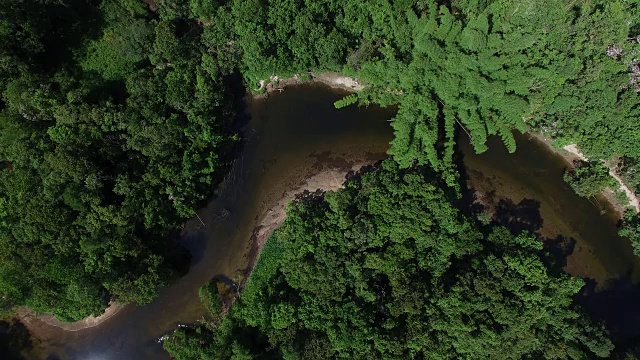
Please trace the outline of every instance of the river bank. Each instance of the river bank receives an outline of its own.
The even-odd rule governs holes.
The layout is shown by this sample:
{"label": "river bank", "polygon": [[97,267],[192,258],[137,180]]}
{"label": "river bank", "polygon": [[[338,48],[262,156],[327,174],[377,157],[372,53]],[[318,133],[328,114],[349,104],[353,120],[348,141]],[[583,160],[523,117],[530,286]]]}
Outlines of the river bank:
{"label": "river bank", "polygon": [[216,194],[205,207],[198,210],[198,216],[187,222],[180,236],[180,244],[192,254],[192,262],[189,272],[165,288],[153,302],[142,306],[126,306],[113,316],[97,325],[80,331],[68,331],[40,321],[33,332],[35,348],[28,358],[40,359],[50,358],[73,359],[95,358],[108,359],[167,359],[168,355],[156,340],[181,325],[200,322],[207,313],[198,296],[198,289],[215,278],[231,279],[237,283],[256,260],[259,248],[283,216],[285,205],[296,193],[305,189],[332,189],[342,184],[345,174],[363,164],[373,163],[384,158],[393,135],[388,120],[394,114],[392,109],[385,110],[378,107],[335,109],[333,103],[344,95],[344,90],[336,90],[318,82],[310,82],[287,91],[274,93],[267,99],[246,98],[248,121],[241,130],[243,140],[242,149],[224,181],[217,187]]}
{"label": "river bank", "polygon": [[[248,261],[249,265],[243,269],[242,283],[246,282],[251,271],[258,259],[260,251],[271,234],[283,221],[286,204],[294,198],[296,194],[305,191],[312,191],[321,190],[325,191],[334,190],[340,187],[344,181],[344,175],[353,168],[338,167],[319,174],[313,175],[302,186],[289,191],[271,205],[270,210],[262,215],[258,224],[252,228]],[[309,79],[304,81],[299,75],[281,79],[274,75],[267,81],[261,81],[261,94],[251,94],[252,101],[258,103],[269,101],[270,98],[279,97],[287,88],[298,87],[303,83],[307,86],[314,84],[321,84],[329,87],[335,91],[349,93],[361,90],[365,87],[359,80],[331,72],[308,72]],[[71,323],[60,322],[51,315],[37,315],[25,309],[21,310],[18,314],[18,319],[37,332],[41,332],[40,328],[47,327],[53,327],[66,331],[75,332],[98,326],[118,313],[124,306],[111,304],[104,314],[97,317],[91,316],[85,319]],[[528,134],[538,140],[552,151],[565,159],[568,166],[573,166],[573,161],[586,159],[575,146],[568,146],[563,149],[554,148],[551,140],[540,135]],[[613,190],[607,190],[602,194],[606,201],[612,204],[619,214],[624,214],[626,206],[620,203]],[[225,208],[216,218],[227,216]],[[550,236],[560,231],[546,231],[545,235]],[[635,197],[635,209],[640,211],[640,205]],[[624,185],[619,177],[617,177],[622,189]],[[627,196],[632,192],[625,186]],[[573,273],[585,273],[589,272],[580,270]],[[485,192],[489,194],[490,190],[485,187]],[[353,166],[363,166],[363,162]],[[338,181],[334,179],[343,179]]]}
{"label": "river bank", "polygon": [[602,194],[590,199],[579,197],[563,179],[564,172],[571,166],[576,155],[558,151],[531,134],[523,134],[516,132],[517,152],[509,154],[499,138],[491,137],[488,143],[489,151],[477,155],[468,142],[460,141],[468,184],[474,194],[470,201],[482,206],[493,220],[506,225],[516,232],[525,231],[536,233],[542,238],[545,249],[555,256],[568,274],[593,281],[599,290],[605,289],[613,279],[627,278],[632,284],[640,281],[640,258],[635,256],[629,240],[619,236],[617,226],[620,216],[618,210]]}
{"label": "river bank", "polygon": [[43,324],[61,329],[65,331],[78,331],[97,326],[115,315],[126,306],[124,305],[111,302],[101,315],[97,316],[89,316],[81,320],[73,322],[64,322],[57,319],[52,314],[38,314],[27,308],[21,308],[16,311],[16,318],[21,322],[31,329]]}
{"label": "river bank", "polygon": [[348,174],[357,172],[362,168],[372,163],[370,162],[360,162],[352,164],[344,164],[341,166],[328,168],[306,179],[303,185],[295,189],[288,191],[262,215],[261,219],[252,231],[251,242],[251,248],[247,266],[244,272],[244,276],[240,284],[240,288],[244,287],[248,281],[253,270],[258,262],[262,249],[275,230],[283,223],[286,217],[286,209],[288,205],[298,197],[308,193],[335,191],[343,187],[347,179]]}
{"label": "river bank", "polygon": [[351,92],[360,91],[365,87],[359,80],[333,72],[321,72],[317,73],[310,71],[304,77],[299,74],[295,74],[291,77],[281,78],[277,75],[273,75],[268,79],[263,79],[258,82],[259,88],[255,89],[252,97],[257,100],[268,98],[271,94],[284,92],[288,87],[311,83],[318,83],[326,85],[333,89]]}
{"label": "river bank", "polygon": [[[239,282],[246,281],[259,258],[260,250],[273,231],[283,221],[286,204],[303,190],[333,190],[341,187],[348,172],[385,158],[393,134],[388,119],[394,115],[394,110],[370,106],[363,108],[351,106],[338,110],[332,104],[348,91],[345,87],[330,87],[317,80],[283,91],[275,91],[269,96],[246,96],[250,120],[242,129],[244,145],[229,174],[207,206],[198,211],[198,216],[187,222],[181,235],[181,244],[194,256],[188,273],[161,291],[157,299],[145,306],[126,306],[108,320],[80,331],[67,331],[49,324],[40,324],[40,348],[32,358],[90,358],[98,356],[105,359],[165,359],[169,357],[156,340],[182,324],[191,324],[202,320],[206,312],[198,298],[198,288],[215,278],[223,277]],[[635,276],[637,268],[628,243],[618,237],[614,219],[586,199],[578,197],[561,179],[566,164],[537,142],[525,137],[518,137],[518,152],[509,155],[498,138],[492,138],[488,153],[479,155],[474,153],[468,139],[459,140],[469,174],[474,174],[504,214],[521,222],[531,220],[530,227],[544,225],[544,233],[549,236],[557,235],[558,242],[548,244],[572,243],[565,254],[569,273],[603,282],[629,274]]]}
{"label": "river bank", "polygon": [[[624,182],[620,175],[618,175],[613,167],[608,165],[606,161],[602,160],[609,170],[609,175],[617,182],[619,187],[617,190],[624,193],[628,203],[622,203],[616,193],[616,189],[612,189],[608,188],[603,191],[601,195],[607,199],[620,215],[622,218],[627,209],[632,208],[636,213],[640,213],[640,200],[633,190]],[[590,161],[576,144],[570,144],[558,149],[553,144],[553,140],[545,137],[541,134],[530,134],[544,144],[550,149],[555,152],[566,160],[568,165],[573,169],[575,161]]]}
{"label": "river bank", "polygon": [[[300,85],[304,83],[310,83],[314,82],[326,85],[336,90],[341,90],[351,93],[359,91],[366,87],[357,79],[332,72],[322,72],[318,73],[308,72],[309,80],[303,81],[299,74],[286,78],[280,78],[276,75],[271,76],[270,80],[261,80],[259,90],[264,92],[252,95],[257,100],[269,98],[270,94],[284,92],[287,87]],[[619,186],[617,190],[623,193],[627,199],[627,203],[622,203],[616,193],[616,189],[607,188],[601,194],[616,210],[622,218],[628,208],[632,208],[636,213],[640,213],[640,199],[635,193],[616,172],[615,169],[607,164],[610,176],[615,179]],[[542,143],[555,153],[563,157],[566,161],[568,166],[573,168],[576,161],[589,161],[585,155],[579,149],[576,144],[567,145],[562,148],[556,148],[553,144],[553,140],[546,137],[542,134],[537,134],[534,132],[529,132],[528,134]]]}
{"label": "river bank", "polygon": [[[49,314],[38,314],[26,308],[21,308],[16,311],[14,318],[26,325],[32,333],[37,334],[42,338],[48,338],[52,332],[52,328],[68,332],[78,332],[95,327],[110,319],[121,311],[126,305],[110,303],[109,307],[105,309],[104,313],[98,316],[91,316],[75,322],[63,322],[58,320],[53,316]],[[348,92],[360,90],[364,87],[356,80],[336,73],[326,72],[317,73],[309,72],[310,79],[304,82],[306,84],[310,85],[314,83],[325,85],[334,90]],[[286,87],[299,86],[303,84],[300,76],[296,75],[289,78],[280,79],[274,75],[265,86],[264,93],[260,94],[253,94],[251,97],[253,102],[259,102],[264,101],[271,95],[280,94]],[[268,228],[274,228],[278,225],[268,224],[267,218],[263,228],[260,232],[266,232]],[[318,188],[334,189],[336,184],[329,184]],[[339,176],[339,173],[346,172],[341,169],[334,173],[328,172],[335,176]],[[326,184],[328,183],[311,179],[311,183],[322,183]],[[282,207],[282,216],[284,216],[284,205],[280,204]],[[290,194],[286,197],[287,202],[291,196],[296,194]],[[300,187],[300,191],[309,190]],[[339,97],[336,94],[336,101]],[[249,132],[249,136],[254,135]],[[221,217],[226,215],[219,214]]]}

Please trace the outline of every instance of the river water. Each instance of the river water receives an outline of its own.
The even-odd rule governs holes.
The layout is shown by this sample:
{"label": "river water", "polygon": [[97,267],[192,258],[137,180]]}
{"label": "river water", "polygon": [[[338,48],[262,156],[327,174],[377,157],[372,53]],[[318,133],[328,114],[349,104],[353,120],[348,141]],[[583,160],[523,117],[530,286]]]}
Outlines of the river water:
{"label": "river water", "polygon": [[[181,242],[194,255],[190,272],[163,290],[155,301],[145,306],[127,306],[111,318],[92,328],[70,333],[45,324],[34,324],[32,329],[39,339],[32,354],[36,358],[64,359],[164,359],[169,357],[155,340],[176,328],[179,324],[194,323],[206,314],[197,297],[197,289],[215,276],[238,282],[249,260],[252,233],[262,217],[285,193],[300,186],[308,178],[329,168],[347,170],[357,163],[374,162],[384,157],[393,133],[388,121],[394,112],[376,107],[360,108],[353,106],[337,111],[332,104],[343,95],[321,84],[309,84],[292,88],[263,100],[249,101],[250,121],[242,128],[245,141],[242,153],[236,160],[229,175],[217,190],[217,196],[192,220],[185,225]],[[460,150],[470,183],[479,189],[480,201],[493,207],[496,217],[506,218],[516,225],[530,228],[555,241],[553,249],[569,252],[566,268],[572,274],[591,278],[599,284],[624,275],[636,279],[639,268],[637,258],[631,256],[631,244],[617,236],[615,213],[600,199],[600,204],[576,196],[561,178],[566,162],[539,143],[519,134],[517,153],[508,155],[497,139],[491,139],[490,151],[481,155],[474,154],[464,137],[460,137]]]}

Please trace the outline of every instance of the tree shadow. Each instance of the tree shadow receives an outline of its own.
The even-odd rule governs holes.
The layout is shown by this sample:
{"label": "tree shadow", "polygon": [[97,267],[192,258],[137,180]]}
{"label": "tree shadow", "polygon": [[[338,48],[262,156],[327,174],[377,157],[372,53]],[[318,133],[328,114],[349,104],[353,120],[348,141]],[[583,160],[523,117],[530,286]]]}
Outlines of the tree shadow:
{"label": "tree shadow", "polygon": [[601,321],[605,324],[618,348],[624,349],[635,348],[640,350],[640,305],[640,287],[630,282],[629,273],[621,278],[608,280],[605,289],[597,289],[597,282],[593,279],[585,279],[585,285],[575,298],[576,302],[582,306],[595,320]]}
{"label": "tree shadow", "polygon": [[[235,166],[237,160],[242,158],[248,142],[256,135],[247,125],[251,122],[250,103],[250,93],[245,86],[240,71],[236,71],[223,77],[224,88],[223,90],[224,98],[228,100],[226,107],[222,112],[220,117],[222,120],[221,129],[224,134],[229,135],[240,135],[240,140],[226,140],[220,152],[223,156],[221,160],[222,164],[221,168],[213,174],[209,187],[207,196],[197,202],[197,207],[200,208],[206,207],[209,202],[220,197],[219,186],[224,183],[228,176],[231,176],[237,166]],[[242,178],[242,170],[240,173],[233,175]]]}
{"label": "tree shadow", "polygon": [[32,349],[33,347],[29,331],[23,323],[18,320],[14,319],[11,321],[0,321],[0,358],[10,360],[19,359],[25,359],[22,354]]}
{"label": "tree shadow", "polygon": [[95,0],[70,0],[65,2],[59,1],[20,1],[6,6],[8,11],[7,15],[12,17],[33,34],[40,37],[43,46],[34,54],[23,54],[19,52],[17,55],[35,61],[46,72],[51,73],[63,66],[73,66],[73,62],[75,51],[80,48],[86,39],[94,39],[99,37],[102,31],[103,22],[102,15],[98,6],[99,2]]}
{"label": "tree shadow", "polygon": [[546,238],[542,240],[543,244],[542,255],[543,261],[551,273],[558,276],[566,274],[564,268],[567,264],[567,259],[574,251],[576,243],[576,239],[571,237],[566,237],[559,235],[554,238]]}
{"label": "tree shadow", "polygon": [[375,162],[375,163],[362,166],[360,169],[356,170],[352,170],[348,171],[345,175],[345,181],[360,181],[362,177],[362,175],[370,172],[377,171],[380,167],[382,160],[378,161]]}
{"label": "tree shadow", "polygon": [[298,202],[303,202],[307,204],[315,203],[323,201],[324,197],[325,191],[321,189],[316,189],[318,190],[312,191],[306,190],[300,193],[296,194],[293,201],[297,203]]}
{"label": "tree shadow", "polygon": [[201,231],[192,231],[188,232],[184,232],[180,239],[180,243],[175,246],[171,251],[170,259],[177,270],[180,276],[184,276],[189,271],[190,267],[198,263],[203,259],[207,244],[207,236],[205,232]]}
{"label": "tree shadow", "polygon": [[537,232],[542,226],[542,217],[540,214],[540,201],[529,199],[524,199],[516,204],[510,199],[501,199],[496,207],[495,218],[496,222],[504,226],[510,230],[512,234],[516,235],[526,231],[533,233]]}
{"label": "tree shadow", "polygon": [[227,286],[229,290],[236,291],[238,290],[240,285],[235,281],[228,276],[224,274],[218,274],[213,277],[213,280],[222,283]]}

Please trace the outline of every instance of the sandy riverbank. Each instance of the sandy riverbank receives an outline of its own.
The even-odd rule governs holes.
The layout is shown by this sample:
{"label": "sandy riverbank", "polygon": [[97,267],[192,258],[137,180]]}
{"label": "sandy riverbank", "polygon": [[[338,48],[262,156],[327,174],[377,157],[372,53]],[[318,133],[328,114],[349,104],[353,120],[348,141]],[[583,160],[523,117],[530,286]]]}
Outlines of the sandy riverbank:
{"label": "sandy riverbank", "polygon": [[[636,213],[640,213],[640,200],[630,188],[626,185],[621,177],[609,166],[609,175],[615,179],[619,186],[618,190],[623,192],[627,199],[627,204],[621,203],[615,193],[615,189],[605,189],[602,194],[612,205],[621,216],[623,216],[626,210],[630,207],[634,209]],[[532,135],[546,145],[555,152],[562,156],[567,161],[568,165],[573,167],[575,161],[590,161],[580,150],[576,144],[569,144],[560,149],[555,148],[553,145],[553,140],[547,138],[541,135]]]}
{"label": "sandy riverbank", "polygon": [[256,99],[266,98],[272,93],[278,93],[286,90],[287,87],[310,82],[318,82],[329,86],[334,89],[342,90],[352,92],[361,90],[365,87],[356,79],[333,72],[319,72],[321,73],[308,72],[309,79],[303,81],[301,76],[298,73],[291,77],[285,78],[281,78],[276,75],[272,75],[269,80],[264,79],[259,81],[259,87],[254,91],[264,91],[253,96]]}
{"label": "sandy riverbank", "polygon": [[96,326],[107,320],[117,314],[126,305],[111,302],[104,312],[104,313],[98,316],[89,316],[81,320],[74,322],[64,322],[57,319],[52,314],[42,314],[38,315],[28,308],[21,308],[16,311],[16,318],[22,322],[32,332],[45,325],[56,327],[66,331],[79,331]]}
{"label": "sandy riverbank", "polygon": [[240,288],[244,287],[257,263],[262,249],[275,230],[283,223],[286,217],[286,209],[288,204],[295,199],[298,195],[306,192],[327,191],[334,191],[342,188],[346,180],[347,174],[357,172],[363,167],[369,165],[369,163],[362,162],[349,166],[328,168],[306,179],[303,185],[288,191],[283,196],[264,212],[258,224],[253,230],[251,238],[251,249],[248,258],[248,262]]}

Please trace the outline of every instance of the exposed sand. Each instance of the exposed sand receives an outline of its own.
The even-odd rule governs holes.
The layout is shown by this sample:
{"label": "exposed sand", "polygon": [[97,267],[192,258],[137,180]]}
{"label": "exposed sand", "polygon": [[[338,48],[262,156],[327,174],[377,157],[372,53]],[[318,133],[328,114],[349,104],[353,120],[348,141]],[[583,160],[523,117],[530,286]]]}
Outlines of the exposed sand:
{"label": "exposed sand", "polygon": [[286,208],[288,204],[296,198],[296,196],[305,192],[328,191],[333,191],[342,188],[346,180],[346,175],[350,172],[355,172],[370,163],[361,162],[363,163],[357,163],[350,167],[337,167],[329,168],[321,172],[306,179],[305,183],[299,187],[286,192],[283,197],[273,204],[262,216],[258,224],[254,229],[251,239],[251,248],[249,256],[249,261],[244,273],[244,277],[240,285],[240,289],[246,284],[259,258],[260,253],[266,242],[271,236],[274,230],[280,226],[284,221],[286,217]]}
{"label": "exposed sand", "polygon": [[52,326],[57,327],[66,331],[79,331],[96,326],[112,317],[122,309],[125,305],[111,302],[103,314],[96,317],[94,316],[90,316],[75,322],[63,322],[56,319],[52,314],[46,314],[38,315],[28,308],[21,308],[16,311],[16,317],[22,322],[31,330],[40,325],[45,324]]}
{"label": "exposed sand", "polygon": [[[627,198],[629,205],[635,209],[636,213],[640,213],[640,202],[638,198],[632,190],[624,183],[622,178],[616,173],[612,167],[608,167],[609,169],[609,175],[614,178],[617,182],[619,186],[619,190],[623,191]],[[588,159],[579,149],[576,144],[571,144],[562,148],[570,153],[576,155],[580,160],[587,161]]]}
{"label": "exposed sand", "polygon": [[[339,89],[352,92],[362,90],[365,86],[356,79],[331,72],[323,72],[319,73],[309,72],[310,79],[304,82],[317,82],[325,84],[335,89]],[[289,86],[298,85],[303,83],[299,74],[295,74],[294,76],[286,78],[281,78],[277,75],[273,75],[268,79],[263,79],[258,82],[259,87],[254,91],[264,91],[264,92],[253,96],[257,99],[268,97],[270,93],[284,91]]]}
{"label": "exposed sand", "polygon": [[576,156],[577,159],[584,161],[588,161],[588,159],[578,148],[576,144],[571,144],[563,147],[564,150]]}
{"label": "exposed sand", "polygon": [[363,90],[365,86],[358,81],[357,79],[341,75],[337,73],[323,72],[324,73],[312,74],[313,80],[326,84],[335,88],[339,88],[346,89],[354,91],[358,91]]}

